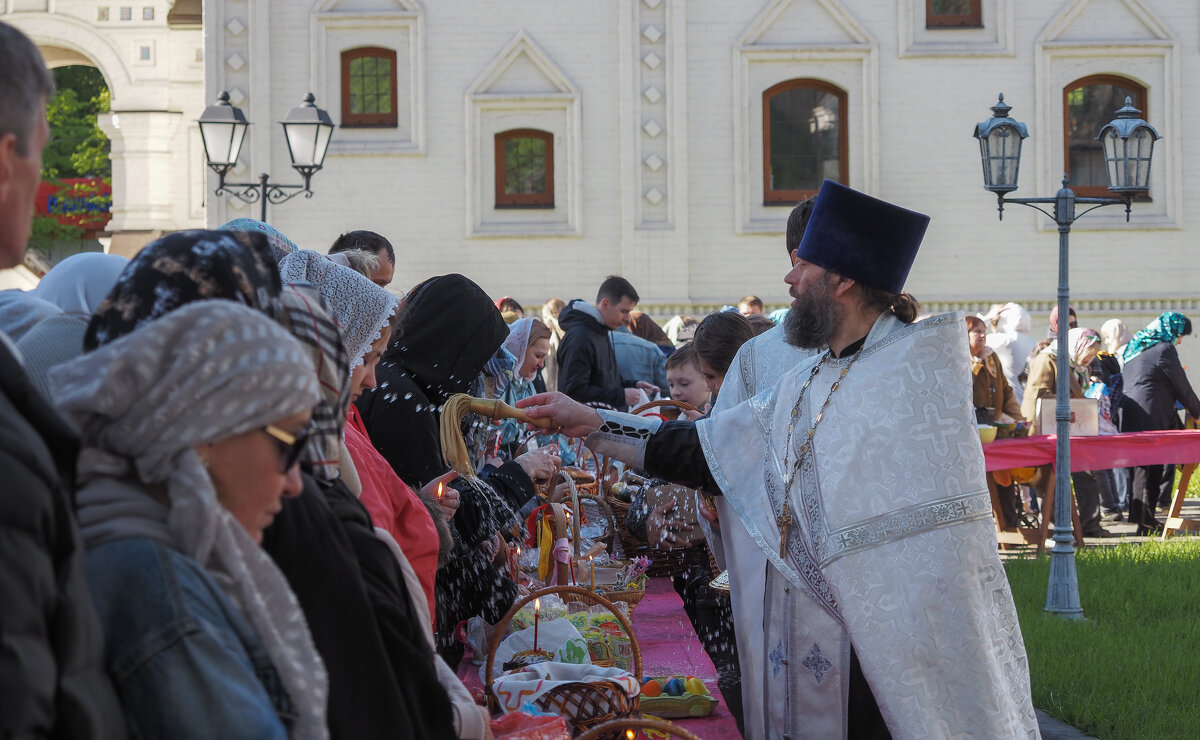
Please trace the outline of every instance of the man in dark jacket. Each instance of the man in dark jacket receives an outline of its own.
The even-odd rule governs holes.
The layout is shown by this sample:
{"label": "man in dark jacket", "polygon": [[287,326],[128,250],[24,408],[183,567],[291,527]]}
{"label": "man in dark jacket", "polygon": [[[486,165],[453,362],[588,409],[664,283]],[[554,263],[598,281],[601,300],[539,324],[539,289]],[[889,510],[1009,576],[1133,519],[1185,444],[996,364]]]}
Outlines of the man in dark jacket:
{"label": "man in dark jacket", "polygon": [[572,300],[559,315],[559,321],[564,333],[557,352],[559,390],[575,400],[584,403],[603,403],[617,409],[625,409],[638,401],[638,388],[652,394],[657,388],[645,381],[622,381],[609,332],[629,324],[631,312],[639,300],[637,292],[626,279],[610,275],[599,288],[594,306],[580,299]]}
{"label": "man in dark jacket", "polygon": [[[0,737],[45,737],[96,738],[121,737],[125,734],[122,711],[102,661],[102,635],[85,579],[83,551],[67,486],[72,481],[77,442],[67,426],[31,385],[10,338],[0,332],[0,557]],[[53,81],[34,43],[13,27],[0,21],[0,268],[11,268],[23,260],[41,167],[41,152],[50,135],[45,115],[45,101],[53,91]]]}

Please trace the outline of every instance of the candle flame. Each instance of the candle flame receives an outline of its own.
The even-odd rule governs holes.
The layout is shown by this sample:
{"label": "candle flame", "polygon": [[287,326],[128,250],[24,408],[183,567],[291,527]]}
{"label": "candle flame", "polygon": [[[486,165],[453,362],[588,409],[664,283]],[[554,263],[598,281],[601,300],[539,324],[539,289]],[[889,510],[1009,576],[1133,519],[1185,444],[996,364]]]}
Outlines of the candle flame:
{"label": "candle flame", "polygon": [[540,610],[540,598],[536,599],[535,600],[535,612]]}
{"label": "candle flame", "polygon": [[629,740],[634,740],[635,736],[635,731],[631,729],[627,729],[625,735],[626,733],[626,738]]}
{"label": "candle flame", "polygon": [[437,492],[437,496],[439,499],[442,498],[443,494],[444,483],[439,481]]}

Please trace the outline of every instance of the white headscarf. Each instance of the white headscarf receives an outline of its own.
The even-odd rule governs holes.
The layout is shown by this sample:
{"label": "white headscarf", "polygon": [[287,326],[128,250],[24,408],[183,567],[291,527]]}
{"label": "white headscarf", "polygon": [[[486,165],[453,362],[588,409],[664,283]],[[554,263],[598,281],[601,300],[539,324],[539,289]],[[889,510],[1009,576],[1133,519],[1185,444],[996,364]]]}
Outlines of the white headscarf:
{"label": "white headscarf", "polygon": [[502,345],[511,353],[516,361],[513,370],[513,375],[524,381],[530,381],[535,377],[536,371],[527,377],[521,376],[519,371],[524,363],[533,324],[536,318],[521,318],[509,325],[509,335]]}
{"label": "white headscarf", "polygon": [[[96,350],[51,370],[59,410],[80,430],[78,515],[88,546],[130,535],[158,538],[202,565],[250,622],[267,651],[297,714],[294,738],[325,738],[328,734],[325,718],[327,676],[293,592],[275,564],[217,499],[215,488],[194,446],[227,439],[313,407],[318,399],[317,377],[308,354],[282,326],[258,311],[224,299],[189,303]],[[160,506],[143,488],[158,485],[166,490],[167,506]],[[104,484],[131,479],[141,483],[142,489]]]}
{"label": "white headscarf", "polygon": [[90,318],[115,285],[118,278],[131,260],[122,256],[93,252],[72,255],[55,265],[42,279],[32,294],[59,307],[63,312],[86,320]]}
{"label": "white headscarf", "polygon": [[356,271],[337,264],[317,252],[301,250],[285,256],[278,265],[284,283],[308,282],[315,286],[325,300],[330,313],[341,329],[350,360],[350,371],[363,364],[363,358],[388,324],[398,302],[397,298]]}

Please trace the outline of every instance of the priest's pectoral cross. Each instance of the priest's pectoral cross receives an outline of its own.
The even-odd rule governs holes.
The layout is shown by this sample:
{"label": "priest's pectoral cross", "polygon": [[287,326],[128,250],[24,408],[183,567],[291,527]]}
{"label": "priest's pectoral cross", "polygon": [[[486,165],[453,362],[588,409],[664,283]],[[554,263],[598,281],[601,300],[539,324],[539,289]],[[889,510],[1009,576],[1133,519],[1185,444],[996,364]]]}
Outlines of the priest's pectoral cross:
{"label": "priest's pectoral cross", "polygon": [[777,525],[780,531],[780,558],[786,558],[788,530],[794,521],[790,513],[784,512],[777,517]]}

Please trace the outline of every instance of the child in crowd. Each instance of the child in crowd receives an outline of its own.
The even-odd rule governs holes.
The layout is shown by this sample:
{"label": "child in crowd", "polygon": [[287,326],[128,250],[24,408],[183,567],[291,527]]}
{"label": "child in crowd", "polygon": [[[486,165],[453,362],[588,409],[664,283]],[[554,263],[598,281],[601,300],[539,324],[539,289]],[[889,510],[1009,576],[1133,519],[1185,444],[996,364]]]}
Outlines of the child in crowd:
{"label": "child in crowd", "polygon": [[691,404],[703,412],[707,411],[711,398],[704,379],[699,370],[692,345],[688,343],[677,350],[666,359],[666,371],[671,399]]}

